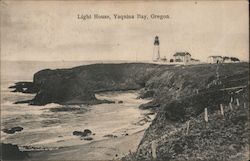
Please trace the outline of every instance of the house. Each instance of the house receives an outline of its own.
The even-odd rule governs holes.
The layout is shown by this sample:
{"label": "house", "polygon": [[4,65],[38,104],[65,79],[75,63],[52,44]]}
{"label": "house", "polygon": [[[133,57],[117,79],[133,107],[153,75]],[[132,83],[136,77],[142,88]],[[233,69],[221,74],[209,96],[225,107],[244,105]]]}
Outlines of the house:
{"label": "house", "polygon": [[239,59],[235,57],[231,57],[231,61],[234,62],[240,62],[240,60]]}
{"label": "house", "polygon": [[241,61],[237,58],[233,57],[223,57],[223,62],[226,63],[240,62]]}
{"label": "house", "polygon": [[222,63],[223,61],[223,57],[221,56],[209,56],[208,59],[208,63]]}
{"label": "house", "polygon": [[226,63],[231,63],[231,58],[229,57],[223,57],[223,62]]}
{"label": "house", "polygon": [[189,63],[191,60],[191,54],[187,52],[176,52],[173,56],[174,58],[174,62],[178,62]]}

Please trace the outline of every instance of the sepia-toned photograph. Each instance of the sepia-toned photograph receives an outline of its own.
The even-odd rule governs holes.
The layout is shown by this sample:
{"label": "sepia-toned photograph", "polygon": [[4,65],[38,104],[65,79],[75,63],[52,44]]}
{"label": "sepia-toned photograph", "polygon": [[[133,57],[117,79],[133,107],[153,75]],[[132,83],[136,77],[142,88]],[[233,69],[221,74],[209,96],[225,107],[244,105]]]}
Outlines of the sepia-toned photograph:
{"label": "sepia-toned photograph", "polygon": [[90,0],[1,0],[1,55],[0,59],[1,65],[1,135],[0,158],[4,161],[115,161],[246,161],[250,160],[249,147],[250,135],[249,116],[249,1],[245,0],[205,0],[201,1],[189,0],[175,0],[160,1],[142,0],[138,1]]}

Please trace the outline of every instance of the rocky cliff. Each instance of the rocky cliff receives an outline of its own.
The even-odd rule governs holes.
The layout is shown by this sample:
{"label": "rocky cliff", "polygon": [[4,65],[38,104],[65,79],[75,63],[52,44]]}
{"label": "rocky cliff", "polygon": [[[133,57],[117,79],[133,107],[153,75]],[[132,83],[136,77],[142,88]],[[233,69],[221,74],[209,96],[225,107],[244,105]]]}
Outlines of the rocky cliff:
{"label": "rocky cliff", "polygon": [[48,69],[40,71],[34,74],[33,85],[32,87],[29,82],[23,83],[18,83],[10,88],[17,88],[13,91],[23,92],[23,88],[25,88],[25,91],[30,91],[37,94],[34,99],[30,101],[30,104],[40,105],[44,105],[49,103],[70,104],[92,104],[101,103],[104,101],[97,100],[94,94],[98,92],[105,91],[126,90],[139,89],[144,87],[146,85],[144,84],[151,71],[157,66],[146,64],[96,64],[90,65],[77,67],[69,69],[62,69],[52,70]]}
{"label": "rocky cliff", "polygon": [[18,160],[24,160],[28,158],[28,156],[27,152],[20,151],[17,145],[16,145],[1,143],[0,146],[0,159],[3,160],[13,160],[11,161]]}
{"label": "rocky cliff", "polygon": [[[180,68],[171,74],[173,75],[163,83],[160,78],[164,75],[166,79],[166,72],[153,79],[159,79],[151,82],[150,88],[156,90],[156,98],[153,102],[159,104],[156,117],[150,126],[146,131],[136,152],[131,154],[124,158],[124,160],[163,160],[161,161],[173,160],[249,160],[249,142],[248,138],[249,132],[249,73],[248,64],[220,64],[216,65],[192,66]],[[209,121],[205,126],[204,118],[204,108],[208,109]],[[154,143],[156,159],[153,156],[152,143]],[[221,113],[221,104],[223,107],[223,116]],[[189,130],[187,132],[187,126],[189,126]],[[147,105],[151,106],[152,102]],[[230,101],[232,106],[230,107]]]}
{"label": "rocky cliff", "polygon": [[[216,65],[179,66],[161,65],[138,63],[130,63],[126,64],[98,64],[83,66],[67,69],[60,69],[52,70],[48,69],[40,71],[34,74],[33,83],[27,82],[20,82],[10,88],[17,88],[13,91],[19,92],[32,93],[36,93],[35,98],[29,103],[37,105],[44,105],[49,103],[72,104],[87,104],[100,103],[101,101],[96,99],[94,93],[102,91],[127,90],[136,89],[141,89],[141,97],[151,97],[155,98],[151,105],[156,107],[163,103],[166,100],[174,98],[177,99],[183,96],[195,94],[196,90],[205,89],[209,83],[216,78]],[[227,75],[234,74],[233,71],[227,71]],[[227,69],[226,65],[221,65],[223,69]],[[231,64],[234,66],[243,66],[236,64]]]}
{"label": "rocky cliff", "polygon": [[[246,84],[248,79],[248,63],[210,65],[206,64],[202,65],[184,66],[162,65],[138,63],[129,63],[127,64],[96,64],[66,69],[60,69],[52,70],[48,69],[40,71],[34,74],[33,82],[20,82],[9,88],[15,88],[13,92],[36,93],[36,95],[34,99],[30,101],[31,104],[40,105],[44,105],[49,103],[70,104],[86,104],[101,103],[101,101],[96,99],[94,94],[98,92],[105,91],[126,90],[141,89],[140,93],[142,98],[151,97],[155,99],[146,105],[141,106],[141,108],[159,107],[161,105],[172,100],[194,95],[198,92],[200,92],[223,87],[228,83],[225,79],[234,76],[239,77],[245,76],[239,81]],[[218,79],[224,80],[223,84],[213,85]],[[233,85],[239,83],[234,80],[230,82]]]}
{"label": "rocky cliff", "polygon": [[[69,69],[45,70],[40,71],[34,75],[33,86],[26,87],[28,91],[36,92],[37,93],[34,99],[30,101],[31,104],[42,105],[49,103],[72,104],[94,104],[108,101],[97,100],[94,94],[101,91],[129,90],[134,89],[140,90],[140,97],[145,98],[150,97],[154,100],[141,106],[142,109],[150,108],[156,111],[157,115],[151,125],[147,130],[136,152],[123,159],[128,160],[152,160],[152,151],[151,146],[153,141],[157,142],[156,148],[157,160],[191,160],[199,158],[202,160],[231,160],[244,158],[243,152],[247,150],[248,141],[247,137],[248,131],[248,113],[249,101],[248,97],[249,81],[249,65],[246,63],[224,64],[210,64],[183,66],[163,65],[136,63],[131,63],[127,64],[97,64],[77,67]],[[207,128],[204,128],[204,120],[201,118],[206,107],[213,121],[210,121]],[[184,135],[187,121],[193,121],[190,124],[192,127],[188,135]],[[233,104],[234,108],[234,112],[229,112],[228,108],[231,97],[234,98]],[[219,115],[221,103],[225,108],[225,114],[224,119]],[[240,104],[237,106],[236,98],[240,99]],[[223,119],[229,120],[223,123]],[[216,148],[217,152],[212,151]],[[237,138],[235,141],[231,138]]]}

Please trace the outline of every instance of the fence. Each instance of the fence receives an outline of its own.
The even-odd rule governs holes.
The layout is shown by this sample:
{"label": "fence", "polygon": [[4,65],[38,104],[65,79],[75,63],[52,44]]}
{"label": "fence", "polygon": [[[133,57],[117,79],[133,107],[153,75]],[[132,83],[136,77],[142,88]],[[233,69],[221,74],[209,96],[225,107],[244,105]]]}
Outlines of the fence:
{"label": "fence", "polygon": [[[159,142],[165,138],[167,138],[171,136],[172,135],[176,134],[177,132],[184,131],[185,133],[185,135],[189,135],[190,131],[191,131],[191,127],[190,126],[191,120],[188,120],[185,125],[181,127],[176,130],[176,129],[164,135],[158,139],[152,141],[151,144],[151,149],[153,161],[157,159],[157,147]],[[236,102],[236,106],[239,107],[240,107],[240,103],[239,98],[233,99],[233,97],[231,97],[231,99],[228,105],[229,106],[223,106],[223,104],[220,104],[219,107],[219,115],[221,115],[223,120],[223,121],[227,121],[226,120],[224,116],[225,116],[225,112],[231,112],[235,110],[233,107],[234,99]],[[204,116],[205,128],[208,128],[209,116],[209,114],[207,108],[204,108]],[[246,104],[244,101],[243,106],[243,108],[246,109]],[[229,107],[229,110],[225,110],[225,109]]]}

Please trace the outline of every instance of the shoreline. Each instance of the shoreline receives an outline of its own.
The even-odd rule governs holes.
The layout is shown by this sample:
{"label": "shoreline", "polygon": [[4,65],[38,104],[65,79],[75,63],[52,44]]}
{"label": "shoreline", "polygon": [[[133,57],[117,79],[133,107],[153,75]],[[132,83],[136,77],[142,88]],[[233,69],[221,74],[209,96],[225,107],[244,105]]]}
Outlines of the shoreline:
{"label": "shoreline", "polygon": [[[238,100],[237,105],[235,101],[233,106],[240,106],[245,109],[249,104],[249,93],[248,88],[241,87],[249,87],[249,83],[246,75],[249,71],[249,65],[245,63],[238,64],[213,64],[198,66],[181,66],[175,67],[159,65],[145,64],[98,64],[86,66],[82,66],[69,69],[49,70],[45,70],[37,72],[34,77],[34,83],[42,85],[39,89],[40,92],[34,98],[37,104],[47,104],[53,102],[58,99],[63,102],[92,101],[99,98],[95,98],[95,91],[107,89],[111,91],[127,90],[133,88],[142,91],[138,94],[143,98],[151,98],[152,100],[140,108],[154,110],[157,114],[155,118],[145,132],[142,137],[136,137],[136,134],[132,134],[130,140],[126,140],[126,136],[117,139],[113,138],[116,142],[109,147],[110,143],[110,139],[88,144],[94,147],[91,151],[87,145],[81,145],[65,150],[60,149],[52,152],[44,152],[44,159],[71,160],[82,160],[86,158],[88,160],[94,160],[94,156],[98,158],[102,158],[106,160],[113,159],[115,155],[119,160],[120,152],[127,152],[131,149],[123,149],[129,147],[122,144],[126,142],[135,146],[133,139],[138,138],[137,150],[132,156],[132,160],[148,160],[152,158],[151,147],[151,142],[160,137],[157,153],[160,160],[182,159],[193,158],[199,154],[202,159],[213,159],[218,157],[216,153],[207,149],[203,151],[207,146],[203,143],[208,141],[212,144],[211,148],[216,148],[221,151],[220,160],[227,154],[226,158],[233,158],[236,152],[241,154],[242,151],[235,147],[245,148],[247,144],[246,138],[247,130],[245,122],[249,119],[245,110],[240,110],[229,113],[227,125],[231,127],[229,130],[223,122],[220,125],[221,116],[211,117],[212,114],[217,114],[220,106],[227,108],[231,97]],[[185,123],[193,119],[198,120],[197,127],[190,130],[188,135],[183,135],[179,133],[168,138],[160,138],[162,136],[167,136],[172,127],[174,129],[187,126]],[[213,129],[208,128],[212,137],[205,135],[200,139],[201,134],[206,134],[207,130],[204,130],[202,124],[203,119],[198,119],[203,115],[204,107],[209,113],[211,119],[220,120],[215,122],[220,124],[210,124]],[[121,119],[119,115],[116,120],[122,120],[131,115],[131,111],[123,111],[129,114]],[[116,151],[112,146],[117,146],[124,150]],[[229,140],[232,136],[238,139],[235,141]],[[227,137],[223,136],[217,136],[223,133],[228,134]],[[237,86],[243,88],[239,90],[232,88]],[[198,153],[189,153],[193,150],[198,150]],[[62,91],[67,91],[66,95],[61,95]],[[167,123],[170,121],[172,123],[170,129]],[[37,156],[42,155],[43,152],[35,154]],[[223,143],[219,143],[222,139],[226,139]],[[104,131],[99,131],[101,137]],[[109,124],[105,126],[114,128]],[[223,89],[231,89],[229,92]],[[99,119],[99,115],[93,115]],[[127,154],[121,154],[121,158]],[[118,129],[124,126],[121,124]],[[53,95],[49,94],[54,91]],[[242,144],[245,140],[246,144]],[[116,156],[115,152],[119,152]],[[102,155],[99,154],[102,150]],[[190,142],[190,136],[192,137]]]}
{"label": "shoreline", "polygon": [[127,136],[124,136],[116,138],[110,138],[92,142],[81,145],[79,145],[68,147],[63,147],[57,150],[41,151],[31,151],[27,152],[29,156],[27,159],[31,161],[32,160],[101,160],[98,158],[102,158],[104,160],[113,160],[111,159],[119,160],[131,152],[135,152],[143,136],[146,129],[139,131]]}
{"label": "shoreline", "polygon": [[[30,157],[29,159],[39,160],[44,155],[49,158],[52,156],[57,160],[62,160],[54,156],[64,151],[71,151],[79,148],[86,152],[90,160],[101,158],[111,159],[118,158],[116,155],[121,158],[131,150],[136,150],[145,131],[151,122],[153,117],[156,116],[149,110],[142,110],[138,107],[143,103],[150,101],[146,99],[138,99],[138,91],[132,90],[127,91],[112,91],[97,93],[96,96],[99,100],[108,99],[117,103],[109,104],[94,105],[90,107],[84,107],[90,112],[89,115],[85,113],[76,117],[88,118],[89,125],[83,125],[84,128],[72,128],[69,133],[64,137],[65,133],[57,132],[54,134],[58,135],[58,140],[50,144],[46,143],[50,146],[39,144],[23,145],[17,144],[18,140],[13,142],[5,140],[5,143],[11,143],[14,147],[16,143],[19,147],[20,152],[28,153]],[[79,113],[83,107],[67,106],[52,107],[49,103],[46,108],[39,106],[39,108],[34,108],[35,111],[38,110],[42,112],[58,115],[58,114],[71,115],[75,113]],[[84,129],[89,129],[96,134],[88,136],[94,139],[90,141],[84,140],[84,137],[76,136],[72,136],[73,130],[82,130]],[[24,133],[18,131],[15,135],[11,134],[5,136],[12,138],[24,137],[30,140],[29,135],[33,136],[27,133],[30,129],[17,122],[16,126],[20,125],[24,127]],[[116,119],[120,118],[122,122],[118,121],[115,121],[113,126],[105,123],[108,118],[117,120]],[[89,145],[93,146],[102,151],[96,152],[98,157],[94,158],[91,154],[96,151],[89,147]],[[107,127],[101,131],[95,126],[97,125],[103,128]],[[25,110],[24,105],[16,106]],[[104,120],[103,121],[100,126],[97,120]],[[77,122],[84,124],[87,122],[83,118],[83,122]],[[29,110],[33,106],[26,105]],[[41,160],[47,160],[44,156]],[[11,95],[16,94],[9,91]],[[127,121],[126,121],[122,118],[127,118]],[[26,96],[25,93],[20,95]],[[48,130],[49,133],[54,131]],[[118,102],[122,100],[122,104]],[[129,116],[131,112],[133,116]],[[80,153],[85,157],[85,154]],[[120,149],[118,151],[113,149]],[[33,133],[37,135],[35,131]],[[129,143],[131,145],[125,145]],[[102,147],[98,146],[102,144]],[[114,117],[110,116],[117,115]],[[45,142],[41,140],[40,142]]]}

